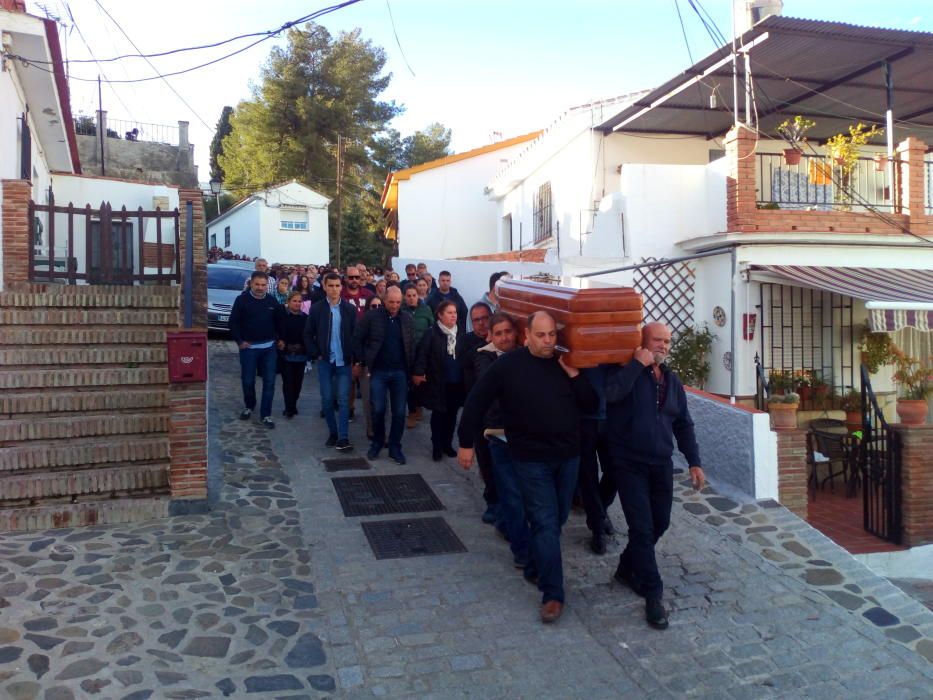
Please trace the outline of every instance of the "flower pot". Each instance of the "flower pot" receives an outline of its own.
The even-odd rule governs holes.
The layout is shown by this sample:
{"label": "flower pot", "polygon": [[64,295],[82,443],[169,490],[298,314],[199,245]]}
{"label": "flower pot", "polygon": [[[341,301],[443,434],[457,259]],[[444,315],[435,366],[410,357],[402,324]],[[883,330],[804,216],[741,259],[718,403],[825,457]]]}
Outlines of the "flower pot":
{"label": "flower pot", "polygon": [[875,170],[879,172],[883,172],[886,168],[887,164],[887,157],[880,155],[876,155],[874,159],[875,166]]}
{"label": "flower pot", "polygon": [[800,386],[796,390],[802,402],[809,402],[812,396],[811,387],[809,386]]}
{"label": "flower pot", "polygon": [[801,152],[794,148],[789,148],[783,150],[784,156],[785,164],[790,165],[797,165],[800,163],[802,155]]}
{"label": "flower pot", "polygon": [[902,423],[906,425],[921,425],[925,424],[928,410],[928,405],[926,400],[920,399],[898,399],[896,405],[896,412]]}
{"label": "flower pot", "polygon": [[788,429],[797,429],[797,416],[798,404],[771,403],[768,407],[773,429],[777,430]]}
{"label": "flower pot", "polygon": [[862,430],[862,418],[861,411],[845,411],[845,421],[847,430],[851,433]]}

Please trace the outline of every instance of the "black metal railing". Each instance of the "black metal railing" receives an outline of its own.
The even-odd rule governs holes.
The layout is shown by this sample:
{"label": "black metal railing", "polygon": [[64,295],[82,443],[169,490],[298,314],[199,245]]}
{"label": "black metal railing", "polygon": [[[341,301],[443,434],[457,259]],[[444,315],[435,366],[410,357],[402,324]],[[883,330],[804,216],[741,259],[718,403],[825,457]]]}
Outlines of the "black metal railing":
{"label": "black metal railing", "polygon": [[758,153],[756,157],[756,186],[758,207],[794,210],[844,210],[863,211],[869,208],[891,212],[898,210],[896,191],[890,184],[886,161],[877,162],[872,158],[859,158],[851,172],[847,173],[832,159],[826,156],[801,154],[799,163],[787,164],[784,154]]}
{"label": "black metal railing", "polygon": [[861,365],[862,393],[862,427],[858,453],[859,470],[863,485],[863,527],[868,532],[896,544],[901,544],[902,534],[901,466],[901,435],[890,428],[881,411],[872,388],[867,367]]}
{"label": "black metal railing", "polygon": [[104,202],[95,210],[89,204],[81,209],[70,203],[66,206],[57,206],[50,190],[48,205],[29,203],[29,219],[34,226],[28,251],[28,272],[30,281],[75,284],[135,284],[180,282],[179,210],[130,211],[124,206],[115,212],[109,203]]}
{"label": "black metal railing", "polygon": [[759,355],[757,352],[754,357],[756,380],[756,394],[755,407],[759,410],[765,410],[767,400],[770,396],[771,389]]}

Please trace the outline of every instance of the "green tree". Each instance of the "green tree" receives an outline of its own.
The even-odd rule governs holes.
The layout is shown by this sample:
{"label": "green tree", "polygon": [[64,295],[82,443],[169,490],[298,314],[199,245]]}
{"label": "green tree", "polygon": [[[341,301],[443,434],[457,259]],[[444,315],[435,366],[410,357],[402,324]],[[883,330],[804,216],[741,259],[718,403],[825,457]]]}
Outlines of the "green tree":
{"label": "green tree", "polygon": [[219,165],[218,160],[219,156],[223,154],[224,150],[223,145],[223,140],[232,130],[230,119],[234,111],[232,106],[225,106],[219,119],[217,125],[213,138],[210,145],[210,174],[212,179],[216,178],[222,181],[225,174],[223,168]]}
{"label": "green tree", "polygon": [[450,155],[451,130],[444,127],[440,122],[434,122],[425,129],[418,131],[402,140],[402,160],[405,167],[411,167],[435,160]]}

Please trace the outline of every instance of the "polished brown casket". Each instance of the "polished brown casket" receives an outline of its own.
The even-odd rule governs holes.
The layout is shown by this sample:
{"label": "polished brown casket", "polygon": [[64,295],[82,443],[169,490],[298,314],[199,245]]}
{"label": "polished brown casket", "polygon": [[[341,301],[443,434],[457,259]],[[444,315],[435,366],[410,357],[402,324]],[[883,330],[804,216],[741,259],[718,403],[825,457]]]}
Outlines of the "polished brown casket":
{"label": "polished brown casket", "polygon": [[643,299],[633,288],[613,286],[583,278],[562,278],[561,285],[513,279],[499,281],[497,288],[500,310],[515,319],[523,336],[528,315],[539,310],[547,310],[558,322],[558,344],[567,350],[565,360],[572,366],[580,368],[591,367],[606,363],[624,363],[630,360],[641,339],[640,327],[643,320]]}

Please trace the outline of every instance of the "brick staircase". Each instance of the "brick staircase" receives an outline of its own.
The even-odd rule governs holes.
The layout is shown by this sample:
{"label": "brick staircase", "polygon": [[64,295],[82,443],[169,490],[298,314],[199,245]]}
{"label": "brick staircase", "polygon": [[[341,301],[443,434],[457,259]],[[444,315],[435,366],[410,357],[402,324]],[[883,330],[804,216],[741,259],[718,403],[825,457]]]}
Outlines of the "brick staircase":
{"label": "brick staircase", "polygon": [[169,406],[165,340],[166,330],[178,328],[179,287],[126,287],[49,285],[16,283],[0,294],[0,531],[79,526],[100,523],[138,522],[167,515],[169,500]]}

